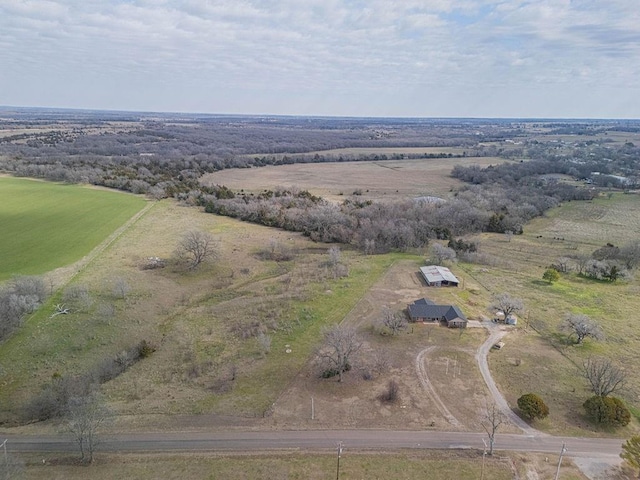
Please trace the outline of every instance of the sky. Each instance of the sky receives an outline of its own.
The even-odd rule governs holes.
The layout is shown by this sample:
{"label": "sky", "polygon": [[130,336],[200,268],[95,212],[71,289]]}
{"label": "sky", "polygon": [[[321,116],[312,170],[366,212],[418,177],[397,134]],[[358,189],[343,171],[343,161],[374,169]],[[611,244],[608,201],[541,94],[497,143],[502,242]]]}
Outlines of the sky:
{"label": "sky", "polygon": [[404,117],[640,118],[640,1],[631,0],[0,0],[0,105],[169,112]]}

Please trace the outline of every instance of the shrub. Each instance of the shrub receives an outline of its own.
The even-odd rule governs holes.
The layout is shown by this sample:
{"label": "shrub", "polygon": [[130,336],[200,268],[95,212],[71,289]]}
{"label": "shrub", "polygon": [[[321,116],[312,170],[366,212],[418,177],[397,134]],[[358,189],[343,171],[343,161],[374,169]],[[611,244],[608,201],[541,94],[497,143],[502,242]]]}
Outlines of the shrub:
{"label": "shrub", "polygon": [[559,280],[560,276],[558,272],[555,268],[548,268],[544,273],[542,278],[550,284],[551,284]]}
{"label": "shrub", "polygon": [[593,396],[584,402],[583,406],[585,409],[587,416],[597,423],[608,426],[627,426],[631,417],[630,412],[622,400],[616,397],[609,397]]}
{"label": "shrub", "polygon": [[398,399],[399,391],[399,385],[395,379],[391,379],[388,383],[386,388],[378,397],[381,402],[386,403],[394,403]]}
{"label": "shrub", "polygon": [[150,343],[145,340],[143,340],[139,343],[138,347],[138,351],[139,357],[143,359],[146,358],[150,356],[156,351],[156,347]]}
{"label": "shrub", "polygon": [[549,415],[549,410],[547,406],[539,396],[533,393],[529,393],[521,396],[517,401],[518,406],[523,415],[530,420],[533,420],[537,418],[542,419]]}

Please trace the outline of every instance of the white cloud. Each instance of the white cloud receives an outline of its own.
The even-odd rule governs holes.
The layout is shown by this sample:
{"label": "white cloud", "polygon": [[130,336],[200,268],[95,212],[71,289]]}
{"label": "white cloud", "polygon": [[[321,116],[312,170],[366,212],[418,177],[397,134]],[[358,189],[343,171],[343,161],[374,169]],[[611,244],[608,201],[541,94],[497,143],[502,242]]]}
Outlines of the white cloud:
{"label": "white cloud", "polygon": [[[623,117],[640,108],[635,81],[640,71],[640,13],[635,0],[429,0],[304,0],[0,0],[0,104],[64,106],[125,109],[369,115],[502,115],[537,116],[542,109],[549,116],[569,116],[569,112],[587,112],[587,116],[611,115],[613,104]],[[571,108],[578,93],[584,96],[581,109]],[[604,97],[613,93],[625,99],[615,103]],[[560,91],[574,100],[562,103]]]}

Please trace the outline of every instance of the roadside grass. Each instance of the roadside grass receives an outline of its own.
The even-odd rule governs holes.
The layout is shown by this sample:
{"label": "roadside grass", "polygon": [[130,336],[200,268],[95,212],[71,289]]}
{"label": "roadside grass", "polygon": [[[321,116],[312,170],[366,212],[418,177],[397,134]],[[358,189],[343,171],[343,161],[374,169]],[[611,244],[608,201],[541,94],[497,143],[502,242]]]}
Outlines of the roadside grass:
{"label": "roadside grass", "polygon": [[[159,478],[180,480],[186,478],[238,480],[291,480],[295,479],[306,480],[333,478],[337,473],[336,455],[332,453],[276,453],[267,455],[207,455],[199,454],[177,455],[99,455],[90,467],[64,465],[61,460],[51,458],[43,465],[40,457],[28,460],[24,478],[35,480],[46,478],[51,480],[85,478],[89,475],[94,480],[122,478],[153,479]],[[429,478],[435,480],[454,480],[466,478],[480,478],[482,471],[482,453],[473,451],[404,451],[397,453],[351,451],[345,448],[340,461],[339,477],[344,480],[365,478],[369,480]],[[512,479],[514,464],[509,457],[487,457],[485,461],[484,476],[493,480]],[[584,479],[573,466],[563,466],[563,478]]]}
{"label": "roadside grass", "polygon": [[127,220],[144,207],[146,202],[143,198],[127,194],[84,187],[0,176],[0,221],[2,228],[0,239],[0,282],[16,274],[27,275],[37,275],[74,262],[87,254]]}

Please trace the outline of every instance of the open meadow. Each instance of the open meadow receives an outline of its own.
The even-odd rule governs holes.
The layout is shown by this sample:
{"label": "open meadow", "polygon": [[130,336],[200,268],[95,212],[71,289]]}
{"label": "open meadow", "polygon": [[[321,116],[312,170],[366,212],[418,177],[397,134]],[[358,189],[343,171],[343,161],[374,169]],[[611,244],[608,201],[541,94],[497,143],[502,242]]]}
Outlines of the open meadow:
{"label": "open meadow", "polygon": [[257,193],[267,189],[274,189],[278,187],[295,187],[308,190],[313,194],[336,201],[343,201],[345,196],[351,196],[355,190],[360,190],[362,200],[375,199],[380,200],[393,197],[402,198],[425,196],[447,197],[452,189],[462,186],[462,182],[450,177],[449,173],[455,165],[476,165],[485,166],[503,163],[504,159],[492,157],[474,157],[472,158],[451,158],[395,160],[308,164],[297,164],[246,169],[229,169],[205,175],[202,179],[204,185],[224,185],[235,190],[243,189],[247,193]]}
{"label": "open meadow", "polygon": [[86,255],[135,214],[144,207],[146,202],[143,198],[123,193],[69,185],[0,176],[0,224],[2,228],[0,239],[0,282],[16,274],[33,275],[42,274],[74,262]]}

